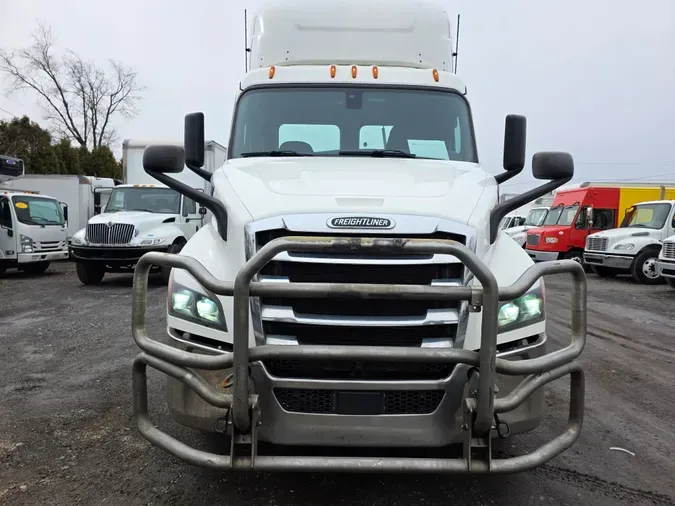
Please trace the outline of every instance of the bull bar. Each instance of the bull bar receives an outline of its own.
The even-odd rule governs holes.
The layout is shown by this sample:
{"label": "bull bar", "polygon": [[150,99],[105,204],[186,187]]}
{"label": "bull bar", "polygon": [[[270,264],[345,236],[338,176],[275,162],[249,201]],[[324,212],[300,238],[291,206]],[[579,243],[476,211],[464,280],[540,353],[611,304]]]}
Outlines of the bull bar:
{"label": "bull bar", "polygon": [[[135,342],[142,350],[133,363],[133,409],[139,431],[145,439],[188,463],[218,470],[396,472],[503,474],[530,470],[547,462],[573,445],[582,431],[585,389],[584,373],[577,359],[583,350],[586,340],[586,279],[582,266],[571,260],[545,262],[532,265],[509,287],[499,287],[494,276],[472,250],[458,242],[447,240],[287,236],[270,241],[252,256],[238,273],[233,283],[217,280],[197,259],[180,255],[154,252],[146,253],[136,265],[133,286],[132,331]],[[463,400],[463,456],[459,458],[440,458],[273,456],[257,454],[257,428],[260,423],[260,409],[248,370],[250,362],[273,359],[386,361],[466,364],[478,371],[477,390]],[[262,345],[249,347],[249,301],[250,297],[386,298],[391,299],[468,301],[472,311],[482,312],[481,350],[397,347],[391,346]],[[278,254],[287,251],[302,253],[360,251],[365,253],[444,254],[455,256],[474,274],[481,286],[443,286],[334,283],[307,283],[269,284],[253,281],[257,273]],[[233,297],[233,353],[221,355],[191,353],[151,339],[147,333],[146,311],[149,273],[153,264],[187,270],[204,288],[215,294]],[[571,302],[571,341],[566,347],[536,358],[514,361],[496,357],[499,302],[513,300],[523,295],[540,277],[560,273],[571,273],[573,296]],[[192,448],[154,426],[148,412],[147,370],[149,366],[182,382],[210,405],[228,410],[227,425],[231,440],[230,453],[222,455]],[[570,374],[570,400],[568,422],[564,432],[531,453],[516,457],[492,458],[491,433],[498,415],[515,409],[542,386]],[[191,368],[207,370],[233,369],[233,393],[217,391]],[[505,397],[495,399],[495,375],[525,376],[521,383]]]}

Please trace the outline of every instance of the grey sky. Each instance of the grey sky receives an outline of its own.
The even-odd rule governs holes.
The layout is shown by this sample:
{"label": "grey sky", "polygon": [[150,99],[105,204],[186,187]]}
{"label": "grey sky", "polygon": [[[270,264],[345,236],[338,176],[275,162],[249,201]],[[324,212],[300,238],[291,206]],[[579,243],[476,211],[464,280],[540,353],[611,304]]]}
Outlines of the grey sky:
{"label": "grey sky", "polygon": [[[625,0],[523,0],[441,1],[453,16],[461,12],[459,75],[467,84],[473,109],[482,163],[492,172],[500,171],[504,116],[511,112],[528,115],[528,157],[537,150],[566,150],[572,152],[577,162],[577,180],[620,178],[675,181],[675,57],[675,0],[645,0],[639,3]],[[142,83],[148,85],[139,117],[117,126],[121,138],[182,138],[183,114],[199,110],[205,112],[207,137],[226,143],[235,90],[244,69],[243,38],[243,9],[255,10],[262,1],[212,0],[118,0],[109,3],[86,0],[0,0],[0,47],[27,46],[37,18],[51,25],[59,48],[70,48],[83,56],[103,61],[110,56],[138,69]],[[40,112],[29,95],[6,97],[0,91],[0,119],[25,114],[40,122]],[[527,188],[531,176],[519,175],[508,187],[509,192]]]}

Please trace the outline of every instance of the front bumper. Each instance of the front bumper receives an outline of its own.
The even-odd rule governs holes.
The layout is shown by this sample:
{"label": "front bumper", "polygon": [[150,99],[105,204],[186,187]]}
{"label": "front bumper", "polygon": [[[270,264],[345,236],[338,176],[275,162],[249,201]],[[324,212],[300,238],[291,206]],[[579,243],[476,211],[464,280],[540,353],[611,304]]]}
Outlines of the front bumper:
{"label": "front bumper", "polygon": [[632,256],[601,253],[591,252],[584,251],[584,262],[589,265],[601,266],[611,268],[623,270],[629,270],[632,264],[634,257]]}
{"label": "front bumper", "polygon": [[531,258],[536,262],[555,261],[559,259],[560,253],[555,251],[549,251],[533,250],[526,247],[526,251]]}
{"label": "front bumper", "polygon": [[58,250],[56,251],[45,251],[30,253],[21,253],[17,255],[17,263],[22,264],[40,262],[47,262],[68,260],[69,254],[68,250]]}
{"label": "front bumper", "polygon": [[666,260],[659,258],[656,262],[655,266],[655,270],[658,275],[667,278],[675,278],[675,260]]}
{"label": "front bumper", "polygon": [[108,265],[133,265],[137,263],[144,254],[151,252],[167,252],[168,246],[155,247],[109,246],[111,247],[99,246],[74,246],[70,245],[70,256],[77,262],[96,263],[100,263]]}
{"label": "front bumper", "polygon": [[[210,276],[197,261],[189,257],[154,253],[144,256],[136,266],[133,295],[132,330],[135,341],[143,351],[133,363],[134,411],[140,433],[151,442],[188,463],[219,469],[386,472],[507,473],[534,469],[572,446],[579,436],[583,422],[584,374],[576,360],[586,344],[586,289],[584,269],[573,260],[533,265],[514,285],[500,288],[491,272],[467,247],[453,241],[350,238],[287,237],[274,240],[262,247],[240,271],[234,284],[222,282]],[[443,298],[468,301],[482,317],[482,345],[480,351],[446,348],[421,348],[370,346],[249,346],[249,296],[381,298],[437,300]],[[421,286],[328,283],[292,283],[276,284],[252,282],[254,275],[281,251],[330,252],[346,248],[400,254],[451,254],[463,262],[480,282],[480,286]],[[202,286],[214,293],[234,297],[233,353],[211,355],[155,341],[148,337],[145,317],[148,276],[152,265],[163,265],[187,270]],[[499,302],[521,297],[541,276],[565,272],[572,274],[574,283],[571,304],[572,343],[547,355],[542,347],[519,360],[497,356],[497,317]],[[426,414],[365,415],[325,413],[326,405],[323,413],[293,413],[272,389],[280,385],[290,390],[393,391],[435,390],[443,393],[441,401]],[[283,361],[415,364],[454,366],[452,374],[443,381],[422,382],[322,381],[320,385],[308,379],[282,379],[273,377],[260,362]],[[173,413],[201,414],[204,422],[219,420],[216,429],[230,435],[231,450],[228,456],[192,449],[154,426],[147,412],[147,368],[149,364],[188,388],[177,389],[168,383]],[[528,455],[502,459],[492,459],[491,442],[494,433],[511,416],[516,431],[523,432],[539,424],[542,386],[570,374],[570,406],[568,426],[562,434]],[[318,446],[337,444],[356,446],[435,446],[462,441],[464,448],[463,458],[412,458],[355,456],[351,457],[274,456],[258,454],[257,444],[260,440]],[[193,394],[184,395],[189,390],[206,402],[197,405]],[[233,376],[226,386],[222,383],[229,370]],[[368,409],[368,398],[359,409]]]}
{"label": "front bumper", "polygon": [[[265,419],[258,432],[259,440],[279,445],[386,447],[442,447],[462,441],[462,401],[470,366],[463,364],[456,365],[448,377],[434,380],[382,381],[299,379],[275,377],[262,362],[251,363],[251,379]],[[201,399],[184,382],[168,377],[167,388],[169,409],[173,418],[183,425],[208,432],[218,432],[220,421],[227,419],[227,411],[210,405]],[[534,429],[541,423],[544,407],[543,390],[539,389],[515,409],[500,416],[500,421],[508,424],[510,435],[520,434]],[[533,338],[532,343],[510,352],[497,355],[509,360],[527,360],[543,356],[548,348],[545,334]],[[512,392],[525,377],[496,374],[498,398],[503,398]],[[216,371],[192,370],[214,389],[223,391],[222,382],[233,371],[229,370]],[[349,398],[354,391],[360,396],[372,397],[380,406],[358,404],[359,399]],[[178,349],[188,350],[185,339],[177,340],[170,330],[169,342]],[[360,410],[359,414],[343,414],[335,411],[356,410]],[[345,401],[356,401],[357,405],[347,406]],[[492,438],[498,437],[496,430],[492,430]]]}

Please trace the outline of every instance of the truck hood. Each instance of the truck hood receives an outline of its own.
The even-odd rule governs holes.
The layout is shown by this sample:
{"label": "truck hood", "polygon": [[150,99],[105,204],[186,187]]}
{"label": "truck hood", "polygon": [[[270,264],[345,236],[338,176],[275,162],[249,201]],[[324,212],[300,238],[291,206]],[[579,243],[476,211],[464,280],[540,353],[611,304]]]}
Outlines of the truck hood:
{"label": "truck hood", "polygon": [[102,213],[91,218],[88,223],[93,224],[121,223],[132,224],[141,232],[143,232],[158,227],[167,220],[173,219],[177,222],[179,215],[175,214],[154,213],[142,211],[121,211],[110,213]]}
{"label": "truck hood", "polygon": [[360,157],[305,157],[301,158],[259,158],[229,160],[224,167],[224,173],[233,189],[254,220],[281,214],[324,212],[380,212],[419,215],[433,211],[434,215],[464,223],[468,221],[491,178],[476,164],[430,160],[364,158]]}
{"label": "truck hood", "polygon": [[637,236],[656,236],[660,235],[660,230],[641,227],[626,227],[622,228],[618,228],[606,230],[589,235],[589,237],[600,238],[607,238],[611,240],[619,240],[624,238],[633,237],[637,234]]}

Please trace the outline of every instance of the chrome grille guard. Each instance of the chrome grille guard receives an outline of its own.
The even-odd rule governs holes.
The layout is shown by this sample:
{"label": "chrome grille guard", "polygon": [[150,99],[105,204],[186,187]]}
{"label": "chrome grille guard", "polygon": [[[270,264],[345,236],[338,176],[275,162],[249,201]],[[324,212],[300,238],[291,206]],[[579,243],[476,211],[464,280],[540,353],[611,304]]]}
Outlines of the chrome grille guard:
{"label": "chrome grille guard", "polygon": [[[135,342],[142,350],[133,363],[133,408],[139,431],[147,440],[188,463],[221,470],[236,469],[267,471],[325,471],[502,474],[529,470],[545,463],[573,445],[580,435],[583,421],[585,381],[582,368],[576,361],[586,344],[586,279],[582,266],[571,260],[544,262],[533,265],[511,286],[501,288],[487,266],[466,246],[449,240],[313,237],[294,236],[275,239],[264,246],[248,260],[233,282],[222,282],[213,277],[201,263],[191,257],[155,252],[146,253],[136,264],[133,289],[132,331]],[[412,458],[276,456],[257,455],[257,428],[260,423],[260,408],[249,374],[249,363],[273,358],[312,360],[407,361],[471,365],[478,369],[478,390],[463,401],[464,452],[462,458]],[[439,300],[446,299],[469,301],[473,309],[482,313],[481,350],[363,346],[249,346],[249,300],[250,296],[291,297],[342,297]],[[445,286],[312,283],[269,284],[251,281],[259,270],[281,252],[337,252],[345,251],[381,252],[455,255],[475,276],[482,286]],[[222,296],[232,296],[234,308],[233,354],[205,355],[187,352],[151,339],[147,331],[146,314],[149,272],[153,264],[187,270],[204,288]],[[511,361],[496,357],[498,302],[512,300],[521,296],[542,276],[569,272],[572,276],[571,341],[566,347],[533,359]],[[227,409],[231,441],[230,455],[221,455],[192,448],[155,427],[148,414],[147,365],[182,382],[213,407]],[[493,460],[490,433],[497,415],[515,409],[540,387],[570,374],[570,402],[568,422],[565,431],[533,452],[522,456]],[[233,368],[233,394],[217,390],[190,369],[216,370]],[[496,373],[514,376],[527,376],[507,397],[495,399]]]}

